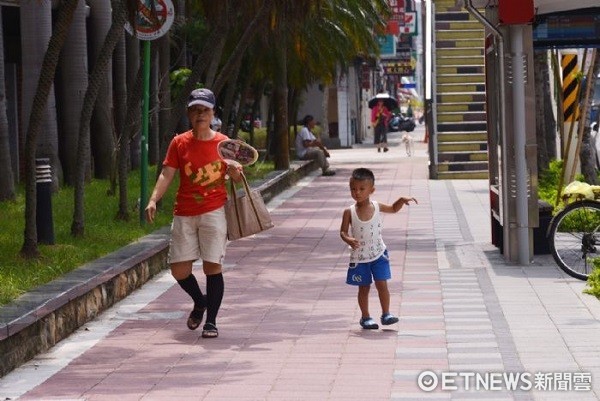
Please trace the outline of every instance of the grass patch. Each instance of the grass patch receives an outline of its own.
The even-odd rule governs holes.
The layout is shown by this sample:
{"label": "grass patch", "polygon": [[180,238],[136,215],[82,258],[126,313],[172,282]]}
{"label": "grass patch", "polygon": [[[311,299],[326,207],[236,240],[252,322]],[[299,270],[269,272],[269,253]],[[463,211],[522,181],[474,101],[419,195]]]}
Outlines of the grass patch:
{"label": "grass patch", "polygon": [[[110,186],[108,180],[94,180],[85,187],[85,234],[83,238],[73,238],[70,233],[73,210],[74,188],[66,187],[52,195],[52,203],[55,241],[54,245],[39,244],[41,257],[37,260],[28,260],[21,257],[19,253],[23,243],[25,198],[21,188],[15,201],[0,203],[0,305],[5,304],[39,285],[45,284],[88,262],[108,254],[162,227],[170,224],[177,183],[173,182],[162,200],[154,224],[141,224],[137,204],[140,193],[140,171],[133,171],[128,180],[128,202],[130,214],[130,221],[115,220],[118,209],[118,197],[106,194]],[[261,178],[274,169],[272,162],[263,162],[245,168],[246,177],[251,181]],[[156,174],[155,166],[149,168],[149,195],[153,188]]]}

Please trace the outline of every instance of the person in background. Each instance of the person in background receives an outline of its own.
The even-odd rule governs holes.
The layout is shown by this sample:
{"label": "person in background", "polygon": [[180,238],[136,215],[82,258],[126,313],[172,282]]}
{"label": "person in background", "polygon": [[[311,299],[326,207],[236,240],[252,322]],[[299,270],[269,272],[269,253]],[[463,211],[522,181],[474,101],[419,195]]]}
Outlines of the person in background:
{"label": "person in background", "polygon": [[297,157],[301,160],[308,160],[315,159],[322,171],[322,176],[331,176],[335,174],[335,172],[329,168],[329,163],[327,159],[331,156],[325,146],[317,139],[312,131],[316,123],[312,115],[306,115],[302,121],[303,126],[299,133],[296,135],[295,146]]}
{"label": "person in background", "polygon": [[371,111],[371,122],[374,127],[374,143],[377,148],[378,153],[383,149],[384,153],[389,150],[387,146],[387,135],[388,125],[392,114],[384,104],[383,100],[379,100],[376,105]]}
{"label": "person in background", "polygon": [[212,130],[219,132],[221,132],[222,124],[222,122],[220,118],[216,116],[215,116],[212,120],[210,125]]}
{"label": "person in background", "polygon": [[[228,137],[210,128],[210,124],[214,117],[215,97],[211,90],[205,89],[195,89],[189,96],[187,113],[192,129],[175,136],[169,145],[162,169],[145,210],[147,221],[152,222],[155,218],[157,202],[162,198],[178,172],[179,182],[174,209],[168,258],[172,275],[180,286],[193,300],[194,306],[187,320],[187,327],[191,330],[195,330],[201,325],[205,312],[207,316],[202,332],[203,338],[213,338],[218,336],[216,320],[224,294],[224,282],[222,267],[227,241],[227,227],[224,208],[227,198],[225,183],[227,175],[237,182],[241,180],[241,166],[227,163],[221,159],[217,151],[217,144]],[[201,290],[198,282],[192,271],[193,262],[202,258],[203,273],[206,277],[206,296]]]}

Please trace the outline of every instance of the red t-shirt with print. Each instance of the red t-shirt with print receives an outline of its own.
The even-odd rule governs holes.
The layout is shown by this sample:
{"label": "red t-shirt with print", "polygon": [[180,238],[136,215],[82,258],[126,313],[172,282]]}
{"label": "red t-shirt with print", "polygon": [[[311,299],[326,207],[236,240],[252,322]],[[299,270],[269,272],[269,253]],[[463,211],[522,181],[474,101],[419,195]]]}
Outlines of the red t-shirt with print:
{"label": "red t-shirt with print", "polygon": [[229,138],[218,131],[211,140],[199,140],[195,138],[191,130],[174,137],[169,146],[163,165],[178,169],[180,173],[180,181],[173,214],[180,216],[194,216],[216,210],[225,204],[227,197],[225,182],[226,163],[222,161],[217,150],[217,143]]}

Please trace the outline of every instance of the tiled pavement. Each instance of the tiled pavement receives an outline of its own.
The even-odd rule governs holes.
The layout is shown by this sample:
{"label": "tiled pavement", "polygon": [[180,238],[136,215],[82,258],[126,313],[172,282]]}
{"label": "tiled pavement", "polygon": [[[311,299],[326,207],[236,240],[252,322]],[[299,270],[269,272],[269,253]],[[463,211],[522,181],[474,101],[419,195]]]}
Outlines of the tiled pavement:
{"label": "tiled pavement", "polygon": [[[490,242],[488,193],[485,180],[428,181],[426,146],[417,140],[415,157],[406,157],[394,133],[390,152],[378,155],[370,145],[333,151],[331,160],[338,173],[335,177],[311,176],[269,203],[277,226],[262,235],[230,244],[226,260],[226,293],[219,319],[220,338],[208,340],[184,328],[190,304],[169,274],[164,273],[50,351],[0,379],[0,399],[43,400],[270,400],[345,400],[597,400],[600,393],[600,369],[600,301],[582,293],[584,283],[561,274],[548,255],[537,255],[532,265],[524,267],[506,264]],[[420,202],[394,215],[385,215],[385,237],[392,261],[392,311],[401,317],[400,323],[384,330],[366,331],[359,329],[355,289],[344,284],[348,252],[338,235],[342,209],[350,203],[347,182],[350,171],[359,164],[373,169],[377,178],[375,200],[389,203],[401,195],[415,196]],[[555,386],[555,390],[540,389],[509,391],[498,377],[509,373],[522,375],[534,385]],[[416,384],[421,374],[424,386],[437,379],[437,389],[428,393]],[[564,391],[565,386],[586,385],[591,374],[591,390]],[[380,310],[374,290],[371,295],[371,315],[378,317]],[[544,379],[534,379],[539,371]]]}

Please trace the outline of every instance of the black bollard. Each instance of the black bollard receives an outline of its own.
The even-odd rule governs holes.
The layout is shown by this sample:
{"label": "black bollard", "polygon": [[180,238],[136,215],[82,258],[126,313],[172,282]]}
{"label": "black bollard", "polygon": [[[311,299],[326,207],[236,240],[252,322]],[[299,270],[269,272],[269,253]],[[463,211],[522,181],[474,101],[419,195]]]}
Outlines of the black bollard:
{"label": "black bollard", "polygon": [[37,235],[38,243],[49,244],[51,245],[55,243],[53,224],[51,193],[52,179],[50,161],[48,158],[37,158],[36,163],[36,217]]}

